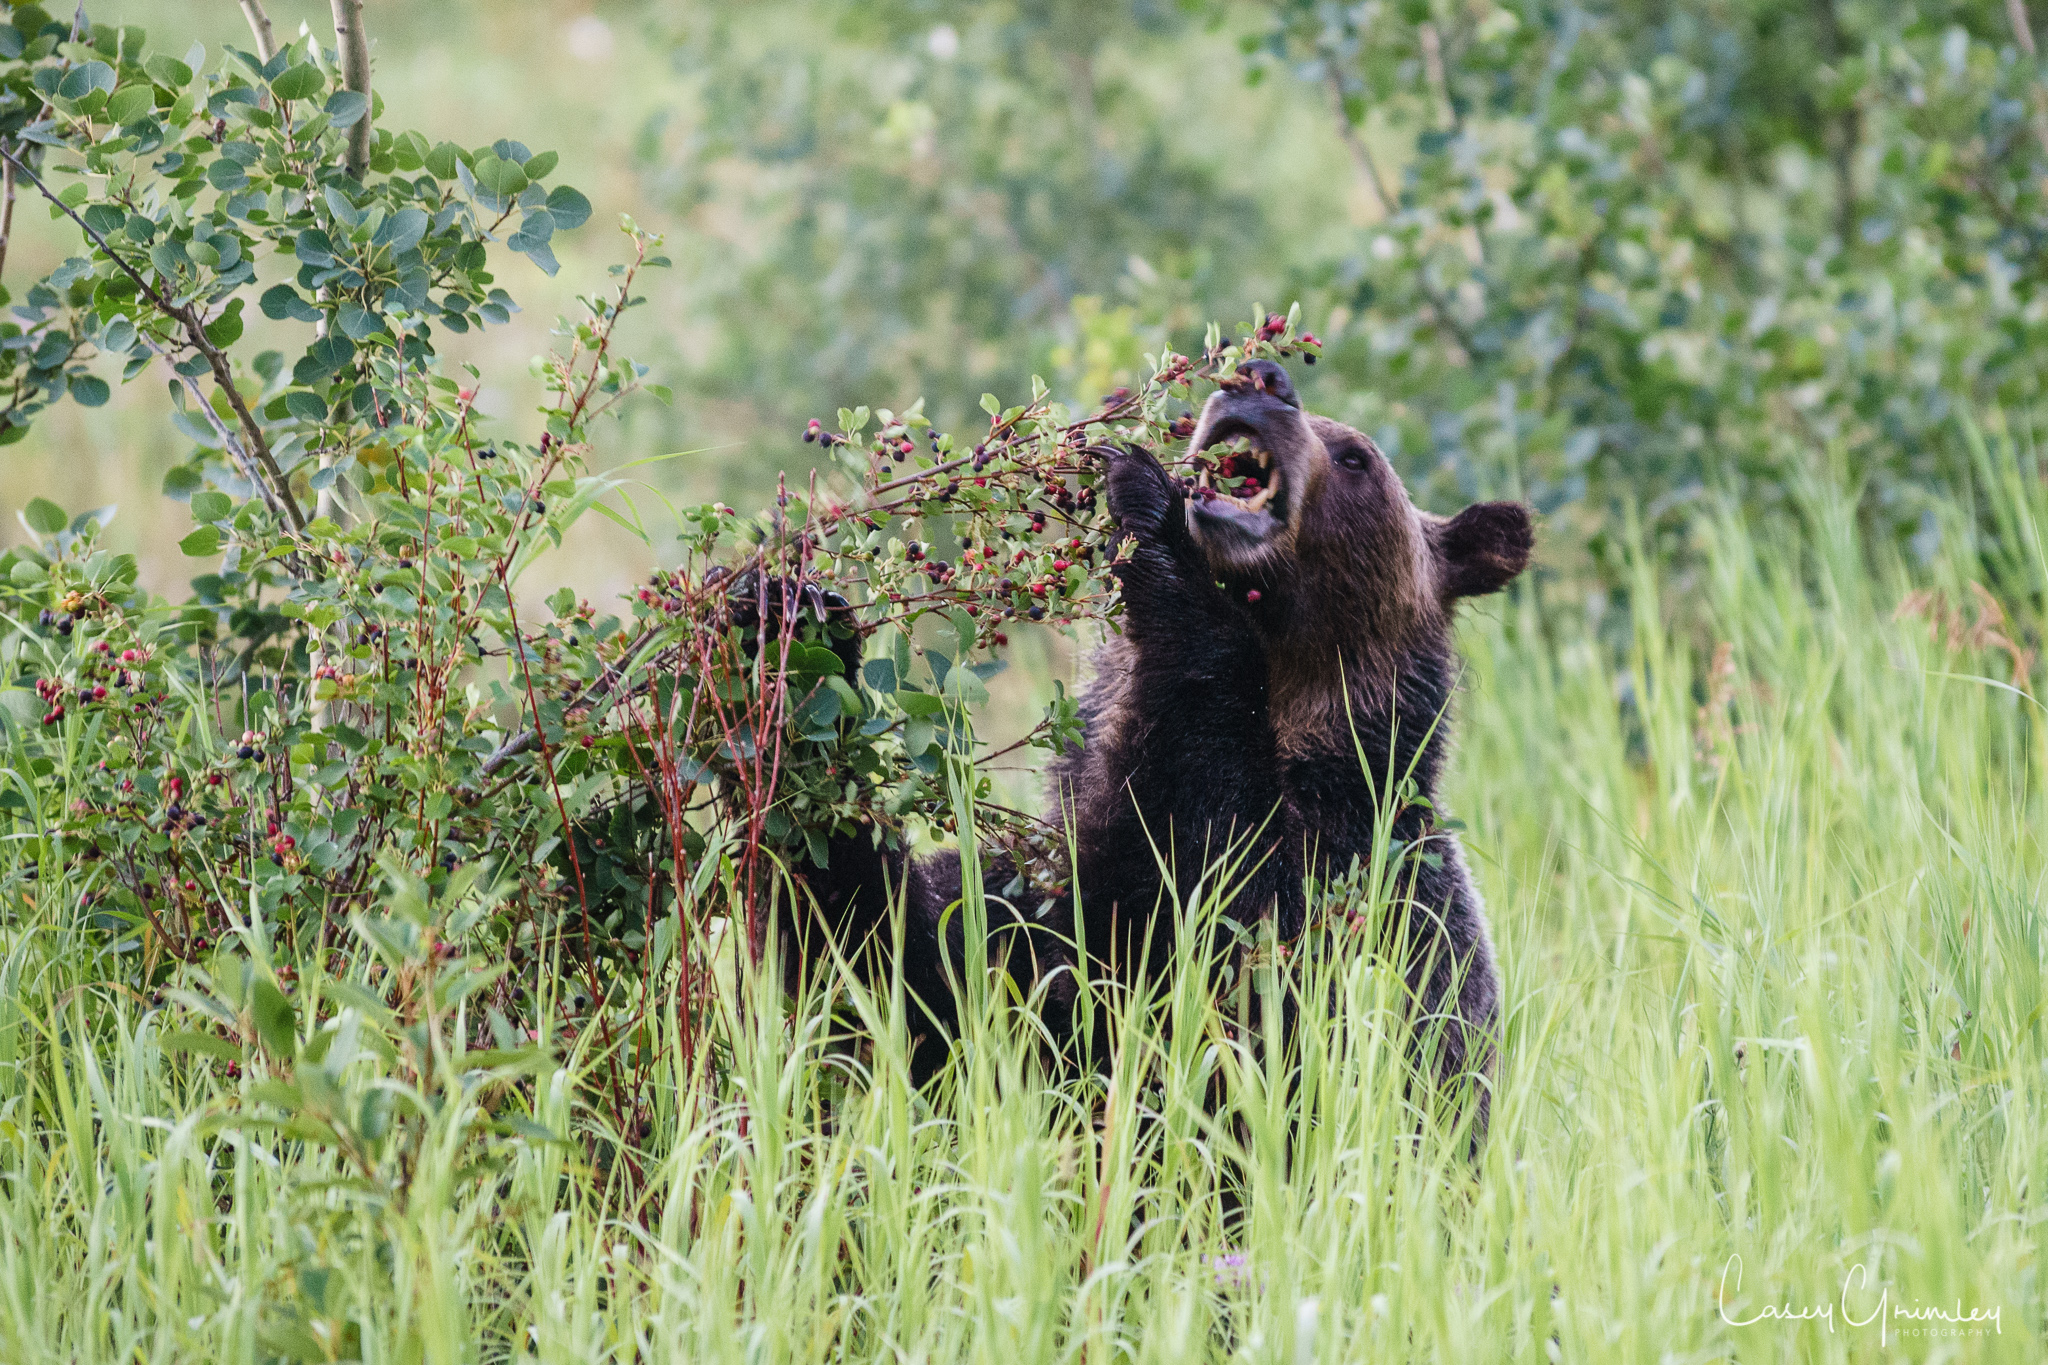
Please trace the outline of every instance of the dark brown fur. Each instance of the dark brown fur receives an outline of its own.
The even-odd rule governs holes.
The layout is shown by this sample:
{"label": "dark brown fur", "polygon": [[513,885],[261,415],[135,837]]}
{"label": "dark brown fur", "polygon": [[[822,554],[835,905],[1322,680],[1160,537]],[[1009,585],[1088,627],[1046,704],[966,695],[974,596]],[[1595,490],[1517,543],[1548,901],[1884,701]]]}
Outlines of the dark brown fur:
{"label": "dark brown fur", "polygon": [[[991,924],[1032,940],[1036,962],[1056,962],[1076,938],[1102,968],[1130,981],[1160,971],[1182,950],[1175,908],[1191,906],[1209,864],[1230,850],[1244,855],[1227,914],[1242,923],[1273,914],[1284,937],[1303,929],[1306,880],[1340,874],[1387,836],[1433,853],[1413,866],[1412,902],[1395,948],[1407,966],[1420,1032],[1435,1033],[1440,1076],[1479,1076],[1482,1125],[1498,1015],[1498,983],[1483,909],[1435,803],[1456,673],[1451,614],[1456,600],[1500,589],[1526,565],[1533,541],[1526,508],[1482,503],[1446,520],[1419,512],[1389,463],[1364,434],[1303,412],[1281,367],[1254,361],[1206,405],[1193,448],[1242,435],[1270,455],[1280,490],[1262,508],[1186,491],[1145,450],[1120,450],[1109,467],[1109,503],[1134,546],[1118,573],[1126,607],[1122,633],[1098,652],[1083,704],[1085,739],[1050,774],[1056,820],[1071,823],[1077,846],[1072,893],[1046,905],[991,909]],[[942,952],[959,962],[958,935],[942,950],[937,930],[952,894],[941,876],[911,878],[930,888],[908,906],[905,975],[930,982]],[[812,879],[829,918],[878,924],[879,900],[860,872],[842,874],[836,849],[832,875]],[[899,871],[878,854],[850,858],[876,880]],[[950,1026],[949,999],[925,999],[942,1031]],[[1413,798],[1403,805],[1388,793],[1410,779]]]}

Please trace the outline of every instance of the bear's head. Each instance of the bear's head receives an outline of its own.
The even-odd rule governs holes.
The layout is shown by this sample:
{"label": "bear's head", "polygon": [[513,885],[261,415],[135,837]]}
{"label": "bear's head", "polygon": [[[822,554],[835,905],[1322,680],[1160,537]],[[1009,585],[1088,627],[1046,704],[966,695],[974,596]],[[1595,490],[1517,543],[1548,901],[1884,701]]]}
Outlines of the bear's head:
{"label": "bear's head", "polygon": [[1451,608],[1459,599],[1500,590],[1526,567],[1534,544],[1529,509],[1512,502],[1480,502],[1447,519],[1418,510],[1390,463],[1367,436],[1336,421],[1304,413],[1286,370],[1269,360],[1248,362],[1207,401],[1190,442],[1191,452],[1247,437],[1258,487],[1251,496],[1230,496],[1199,480],[1185,503],[1188,530],[1226,590],[1243,602],[1271,647],[1276,690],[1326,683],[1339,674],[1359,683],[1401,666],[1403,657],[1448,651]]}

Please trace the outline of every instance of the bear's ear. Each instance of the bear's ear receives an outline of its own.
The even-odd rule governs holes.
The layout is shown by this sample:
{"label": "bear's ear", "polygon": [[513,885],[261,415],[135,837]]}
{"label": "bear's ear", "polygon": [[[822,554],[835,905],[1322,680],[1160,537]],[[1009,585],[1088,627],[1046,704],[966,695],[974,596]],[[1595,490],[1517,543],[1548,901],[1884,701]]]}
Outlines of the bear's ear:
{"label": "bear's ear", "polygon": [[1475,504],[1437,526],[1435,539],[1444,596],[1447,601],[1495,592],[1503,588],[1526,567],[1533,549],[1533,525],[1528,507],[1512,502],[1490,502]]}

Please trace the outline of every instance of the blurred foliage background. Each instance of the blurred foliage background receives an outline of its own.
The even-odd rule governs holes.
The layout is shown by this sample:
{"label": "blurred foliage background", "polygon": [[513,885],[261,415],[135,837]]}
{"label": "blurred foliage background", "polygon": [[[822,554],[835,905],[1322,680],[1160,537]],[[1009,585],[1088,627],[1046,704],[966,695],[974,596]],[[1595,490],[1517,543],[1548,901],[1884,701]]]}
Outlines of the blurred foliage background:
{"label": "blurred foliage background", "polygon": [[[1731,492],[1752,508],[1782,501],[1817,460],[1850,477],[1869,527],[1928,557],[1941,537],[1930,490],[1969,484],[1965,414],[2031,447],[2041,378],[2048,99],[2025,0],[1864,4],[1851,0],[1562,3],[1426,0],[1084,3],[1072,0],[561,4],[522,0],[369,0],[378,89],[397,119],[470,145],[509,135],[560,153],[598,208],[594,224],[557,242],[562,273],[507,281],[528,312],[451,348],[501,374],[544,349],[544,330],[619,252],[603,224],[622,211],[667,235],[676,264],[622,341],[677,389],[673,409],[643,403],[614,437],[616,462],[686,451],[645,471],[661,495],[758,501],[780,469],[806,466],[802,421],[860,401],[901,407],[922,393],[941,425],[970,421],[985,390],[1013,401],[1035,375],[1084,400],[1126,381],[1161,345],[1195,349],[1206,321],[1299,302],[1325,360],[1299,376],[1311,405],[1373,432],[1433,508],[1488,494],[1526,497],[1546,513],[1545,582],[1599,607],[1618,580],[1605,559],[1614,531],[1638,518],[1684,571],[1702,493]],[[0,487],[15,507],[41,492],[70,507],[121,504],[111,539],[141,553],[152,586],[177,589],[185,511],[154,494],[178,448],[154,377],[93,412],[66,405],[0,457]],[[242,15],[229,0],[109,0],[94,19],[246,46]],[[592,526],[538,577],[609,597],[645,573],[645,550]],[[23,205],[10,270],[25,279],[75,250],[70,229]],[[328,22],[324,3],[276,0],[279,33]],[[2001,593],[2038,597],[2038,556],[2010,557]],[[487,391],[484,408],[508,414],[533,395]]]}

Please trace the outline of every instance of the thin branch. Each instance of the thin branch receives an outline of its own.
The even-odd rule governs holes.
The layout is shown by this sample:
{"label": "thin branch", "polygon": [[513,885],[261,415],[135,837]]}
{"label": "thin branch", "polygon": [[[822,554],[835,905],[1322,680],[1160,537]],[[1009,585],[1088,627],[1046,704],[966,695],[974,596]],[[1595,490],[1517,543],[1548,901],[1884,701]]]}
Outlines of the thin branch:
{"label": "thin branch", "polygon": [[14,165],[10,159],[0,169],[0,276],[4,276],[5,265],[11,240],[14,211],[16,200],[16,181]]}
{"label": "thin branch", "polygon": [[[1419,29],[1425,75],[1433,96],[1441,126],[1447,130],[1462,135],[1465,130],[1463,121],[1449,88],[1441,34],[1433,22],[1424,22]],[[1484,246],[1476,223],[1467,222],[1459,236],[1469,263],[1477,269],[1485,266]]]}
{"label": "thin branch", "polygon": [[[2039,63],[2038,50],[2024,0],[2006,0],[2006,9],[2015,40],[2029,61]],[[2038,71],[2031,85],[2032,120],[2035,134],[2044,151],[2048,153],[2048,98],[2045,98]]]}
{"label": "thin branch", "polygon": [[1337,112],[1339,135],[1352,159],[1357,174],[1370,188],[1385,218],[1392,218],[1394,210],[1393,199],[1382,178],[1370,148],[1362,134],[1352,122],[1345,103],[1341,80],[1334,66],[1328,66],[1327,80]]}
{"label": "thin branch", "polygon": [[2029,60],[2037,59],[2037,47],[2023,0],[2006,0],[2006,10],[2016,41]]}
{"label": "thin branch", "polygon": [[[363,18],[363,0],[331,0],[337,43],[337,52],[346,88],[370,100],[372,91],[369,49]],[[372,122],[368,109],[350,128],[346,168],[352,177],[361,182],[367,174],[370,157]]]}
{"label": "thin branch", "polygon": [[1463,124],[1449,90],[1440,32],[1433,22],[1423,22],[1419,29],[1425,75],[1436,105],[1438,117],[1443,126],[1454,131],[1463,132]]}
{"label": "thin branch", "polygon": [[257,47],[257,55],[267,64],[277,50],[271,20],[265,11],[261,0],[239,0],[240,7],[252,31]]}
{"label": "thin branch", "polygon": [[[1339,135],[1352,159],[1356,174],[1371,190],[1385,217],[1392,219],[1395,202],[1381,177],[1369,146],[1360,132],[1352,123],[1345,108],[1341,85],[1333,70],[1328,81],[1334,99]],[[1416,271],[1413,280],[1437,321],[1452,334],[1468,357],[1477,356],[1476,341],[1468,328],[1454,315],[1449,300],[1430,284],[1425,271]],[[1468,225],[1472,240],[1476,242],[1476,230]],[[1471,259],[1473,244],[1468,241],[1467,254]]]}
{"label": "thin branch", "polygon": [[[174,372],[176,379],[213,429],[245,479],[255,486],[274,515],[287,520],[289,516],[259,469],[252,464],[236,437],[212,406],[193,378]],[[138,337],[160,359],[171,365],[171,357],[144,333],[138,332]]]}
{"label": "thin branch", "polygon": [[[230,452],[244,467],[244,474],[262,491],[273,512],[287,520],[295,533],[304,531],[305,521],[262,431],[235,386],[227,355],[206,337],[204,325],[195,307],[176,305],[111,246],[102,234],[89,225],[76,210],[62,200],[10,149],[0,143],[0,157],[79,227],[89,240],[138,286],[144,297],[165,316],[181,325],[189,345],[205,356],[218,384],[224,389],[243,432],[242,450],[203,397],[200,406],[215,424]],[[246,463],[251,457],[268,479],[260,477]],[[191,391],[198,392],[189,377],[180,376]]]}

